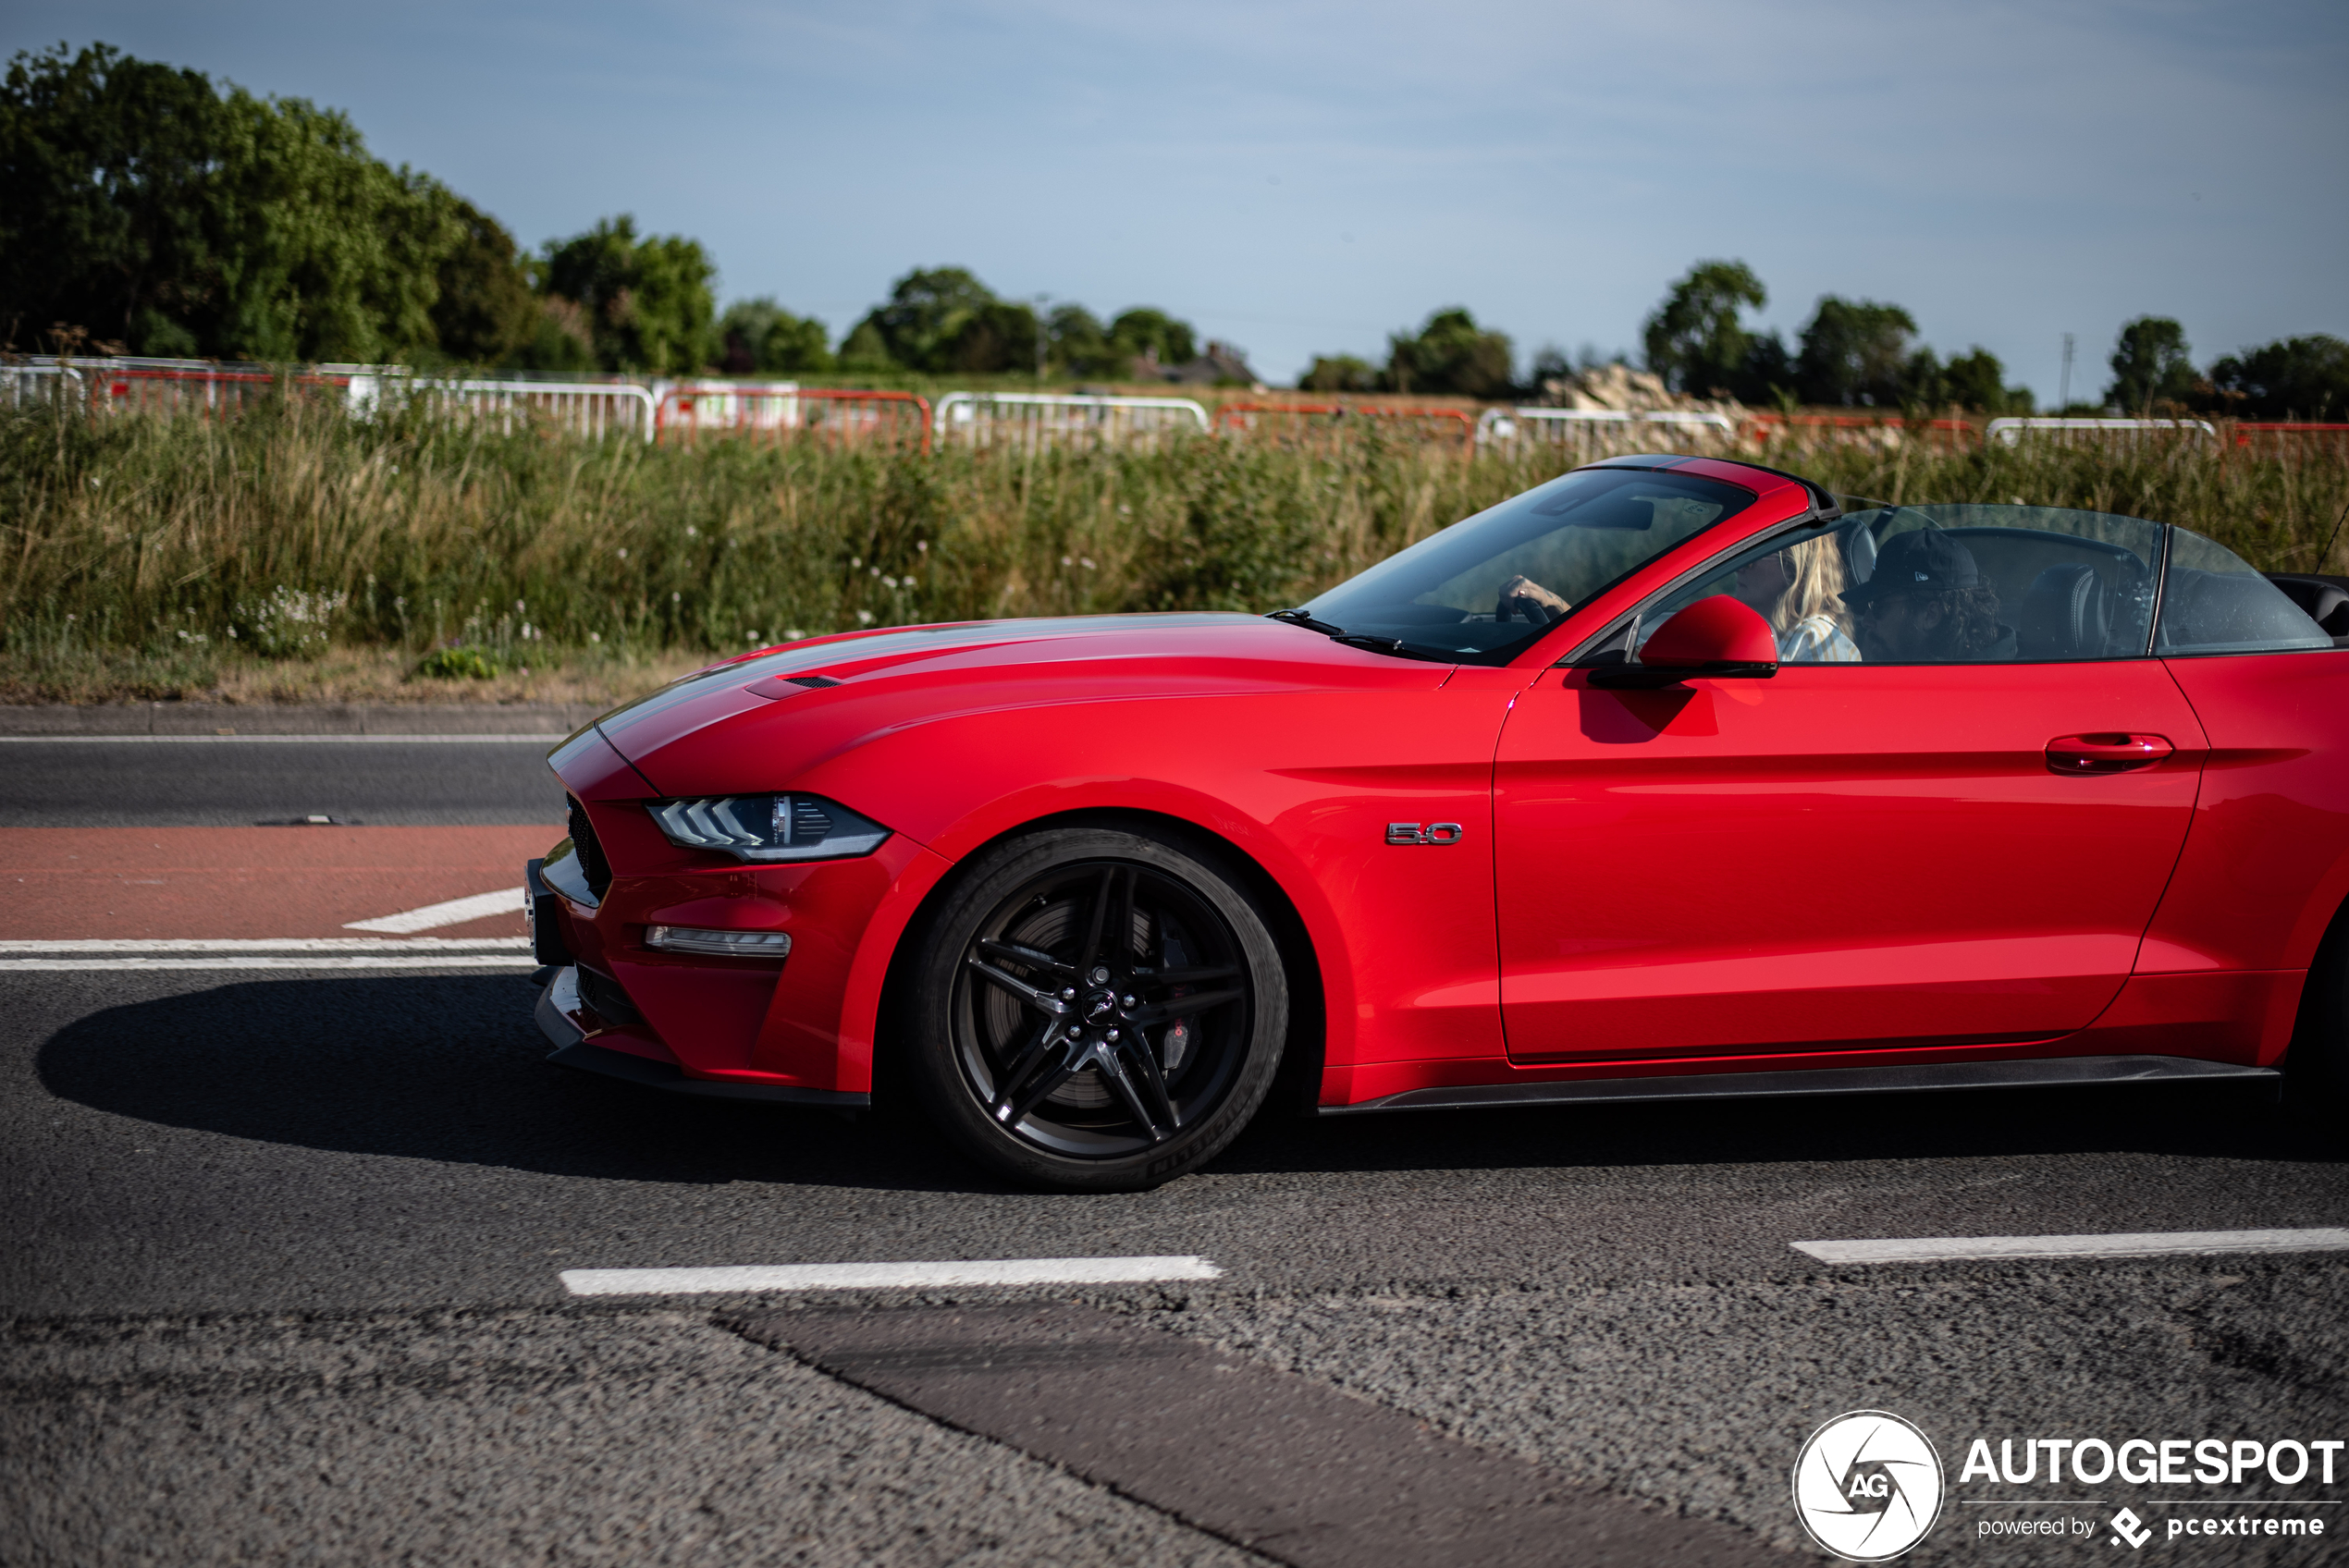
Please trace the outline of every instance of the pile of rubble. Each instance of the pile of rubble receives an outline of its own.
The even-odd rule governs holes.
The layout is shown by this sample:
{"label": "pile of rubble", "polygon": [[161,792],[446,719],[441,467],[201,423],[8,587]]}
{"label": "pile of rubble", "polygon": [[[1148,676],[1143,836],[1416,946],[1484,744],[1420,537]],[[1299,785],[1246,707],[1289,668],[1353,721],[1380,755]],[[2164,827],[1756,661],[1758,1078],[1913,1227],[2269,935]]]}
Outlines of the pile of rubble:
{"label": "pile of rubble", "polygon": [[1659,376],[1617,361],[1543,379],[1536,405],[1579,410],[1637,411],[1672,410],[1722,413],[1737,420],[1746,411],[1735,399],[1708,400],[1672,393]]}

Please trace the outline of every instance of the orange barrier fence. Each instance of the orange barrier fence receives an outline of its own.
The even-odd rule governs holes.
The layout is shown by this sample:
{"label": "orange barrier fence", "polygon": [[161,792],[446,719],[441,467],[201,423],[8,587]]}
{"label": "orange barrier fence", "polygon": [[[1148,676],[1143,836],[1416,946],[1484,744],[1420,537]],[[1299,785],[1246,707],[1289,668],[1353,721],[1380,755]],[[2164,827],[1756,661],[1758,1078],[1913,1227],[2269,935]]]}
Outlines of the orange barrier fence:
{"label": "orange barrier fence", "polygon": [[705,382],[669,387],[659,396],[655,419],[657,439],[692,439],[703,434],[758,435],[775,439],[803,435],[837,442],[867,441],[914,445],[926,454],[931,449],[931,411],[929,400],[905,391],[799,387],[794,384],[756,384]]}
{"label": "orange barrier fence", "polygon": [[2294,447],[2315,445],[2349,446],[2349,423],[2292,422],[2237,422],[2232,427],[2234,447],[2276,451]]}
{"label": "orange barrier fence", "polygon": [[1472,448],[1476,425],[1470,412],[1453,407],[1243,400],[1224,403],[1217,411],[1215,429],[1220,433],[1229,430],[1257,431],[1261,416],[1325,418],[1334,421],[1355,418],[1417,423],[1423,432],[1449,437],[1457,433],[1465,448]]}

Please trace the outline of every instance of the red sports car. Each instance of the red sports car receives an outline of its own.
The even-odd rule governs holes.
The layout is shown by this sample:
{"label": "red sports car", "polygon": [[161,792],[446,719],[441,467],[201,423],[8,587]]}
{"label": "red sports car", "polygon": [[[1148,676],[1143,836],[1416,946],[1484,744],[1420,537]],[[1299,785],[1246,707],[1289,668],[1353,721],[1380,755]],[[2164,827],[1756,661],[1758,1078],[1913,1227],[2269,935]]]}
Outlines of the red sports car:
{"label": "red sports car", "polygon": [[552,1060],[678,1092],[842,1108],[908,1096],[968,1154],[1031,1183],[1097,1191],[1158,1184],[1211,1158],[1277,1093],[1327,1115],[1420,1108],[2187,1078],[2345,1075],[2343,927],[2349,862],[2349,591],[2341,579],[2266,577],[2207,537],[2140,519],[2033,507],[1843,502],[1804,479],[1740,461],[1649,455],[1590,464],[1444,530],[1297,609],[951,624],[818,638],[719,664],[610,714],[550,753],[570,802],[571,837],[529,870]]}

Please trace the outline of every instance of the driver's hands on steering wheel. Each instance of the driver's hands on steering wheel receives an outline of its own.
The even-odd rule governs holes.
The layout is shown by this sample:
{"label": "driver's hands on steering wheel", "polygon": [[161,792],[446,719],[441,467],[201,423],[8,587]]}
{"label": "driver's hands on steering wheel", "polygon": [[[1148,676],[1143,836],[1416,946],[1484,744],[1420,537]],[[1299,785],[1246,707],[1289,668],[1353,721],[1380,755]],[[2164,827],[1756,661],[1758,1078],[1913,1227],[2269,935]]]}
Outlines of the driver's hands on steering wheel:
{"label": "driver's hands on steering wheel", "polygon": [[1568,601],[1522,575],[1516,575],[1501,586],[1495,611],[1496,619],[1501,620],[1520,619],[1536,622],[1554,622],[1564,618],[1571,606]]}

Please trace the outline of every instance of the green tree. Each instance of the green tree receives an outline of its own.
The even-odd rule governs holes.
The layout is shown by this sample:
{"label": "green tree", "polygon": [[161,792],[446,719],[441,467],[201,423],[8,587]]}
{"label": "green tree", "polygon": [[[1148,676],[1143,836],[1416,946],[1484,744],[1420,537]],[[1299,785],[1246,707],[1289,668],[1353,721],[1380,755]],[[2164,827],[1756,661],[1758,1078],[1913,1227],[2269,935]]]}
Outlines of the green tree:
{"label": "green tree", "polygon": [[494,219],[461,199],[454,203],[453,217],[461,237],[457,245],[442,256],[437,274],[437,296],[430,312],[437,349],[451,360],[490,367],[514,363],[529,351],[540,327],[541,305],[531,290],[528,266],[510,234]]}
{"label": "green tree", "polygon": [[547,245],[538,276],[543,293],[577,303],[587,314],[597,362],[606,370],[690,374],[716,358],[712,284],[716,269],[699,242],[677,236],[638,238],[632,214],[600,220],[587,232]]}
{"label": "green tree", "polygon": [[887,342],[878,326],[869,317],[856,325],[843,340],[837,353],[837,364],[841,370],[855,374],[886,374],[905,369],[892,358]]}
{"label": "green tree", "polygon": [[1376,390],[1379,384],[1379,371],[1366,361],[1351,355],[1318,356],[1298,382],[1299,389],[1331,393],[1367,392]]}
{"label": "green tree", "polygon": [[1026,304],[1000,300],[966,269],[951,267],[911,271],[893,285],[890,300],[865,318],[879,338],[890,362],[905,368],[934,374],[973,373],[985,374],[1034,369],[1039,325],[1034,311]]}
{"label": "green tree", "polygon": [[2253,418],[2331,421],[2349,420],[2349,343],[2330,335],[2318,334],[2278,341],[2219,360],[2211,366],[2210,382],[2220,407]]}
{"label": "green tree", "polygon": [[717,325],[722,350],[720,366],[730,374],[820,374],[835,368],[826,326],[816,318],[796,316],[780,307],[772,298],[763,297],[731,303]]}
{"label": "green tree", "polygon": [[134,59],[101,43],[69,55],[65,48],[14,56],[0,90],[0,323],[18,337],[62,325],[132,349],[272,359],[377,360],[431,352],[437,336],[432,315],[442,260],[463,241],[458,200],[426,176],[375,160],[346,116],[299,99],[263,100],[232,86],[223,94],[202,74]]}
{"label": "green tree", "polygon": [[1866,300],[1850,301],[1832,295],[1822,297],[1811,321],[1803,329],[1793,369],[1797,388],[1803,401],[1815,404],[1895,406],[1903,402],[1913,355],[1911,340],[1917,330],[1912,317],[1901,307]]}
{"label": "green tree", "polygon": [[1514,389],[1512,342],[1506,335],[1479,328],[1467,308],[1455,306],[1434,312],[1416,336],[1394,335],[1389,339],[1389,360],[1384,380],[1394,390],[1495,398],[1509,396]]}
{"label": "green tree", "polygon": [[1768,303],[1766,289],[1746,263],[1716,260],[1698,263],[1673,286],[1663,302],[1643,325],[1643,341],[1648,367],[1676,391],[1714,398],[1736,393],[1743,384],[1753,338],[1740,320],[1743,308],[1760,309]]}
{"label": "green tree", "polygon": [[1133,307],[1122,312],[1109,325],[1109,336],[1129,359],[1150,353],[1160,365],[1171,367],[1187,364],[1199,356],[1194,326],[1153,307]]}
{"label": "green tree", "polygon": [[1107,328],[1087,309],[1074,302],[1055,306],[1044,322],[1048,362],[1073,375],[1119,379],[1130,371],[1132,353],[1113,340]]}
{"label": "green tree", "polygon": [[2034,400],[2028,388],[2004,385],[2004,367],[1997,356],[1977,345],[1966,354],[1952,359],[1941,371],[1942,399],[1945,403],[1984,413],[2030,412]]}
{"label": "green tree", "polygon": [[2194,395],[2196,380],[2188,346],[2181,325],[2173,319],[2146,316],[2129,322],[2121,330],[2109,363],[2115,378],[2105,393],[2107,402],[2132,413],[2147,412],[2158,400],[2182,404]]}

